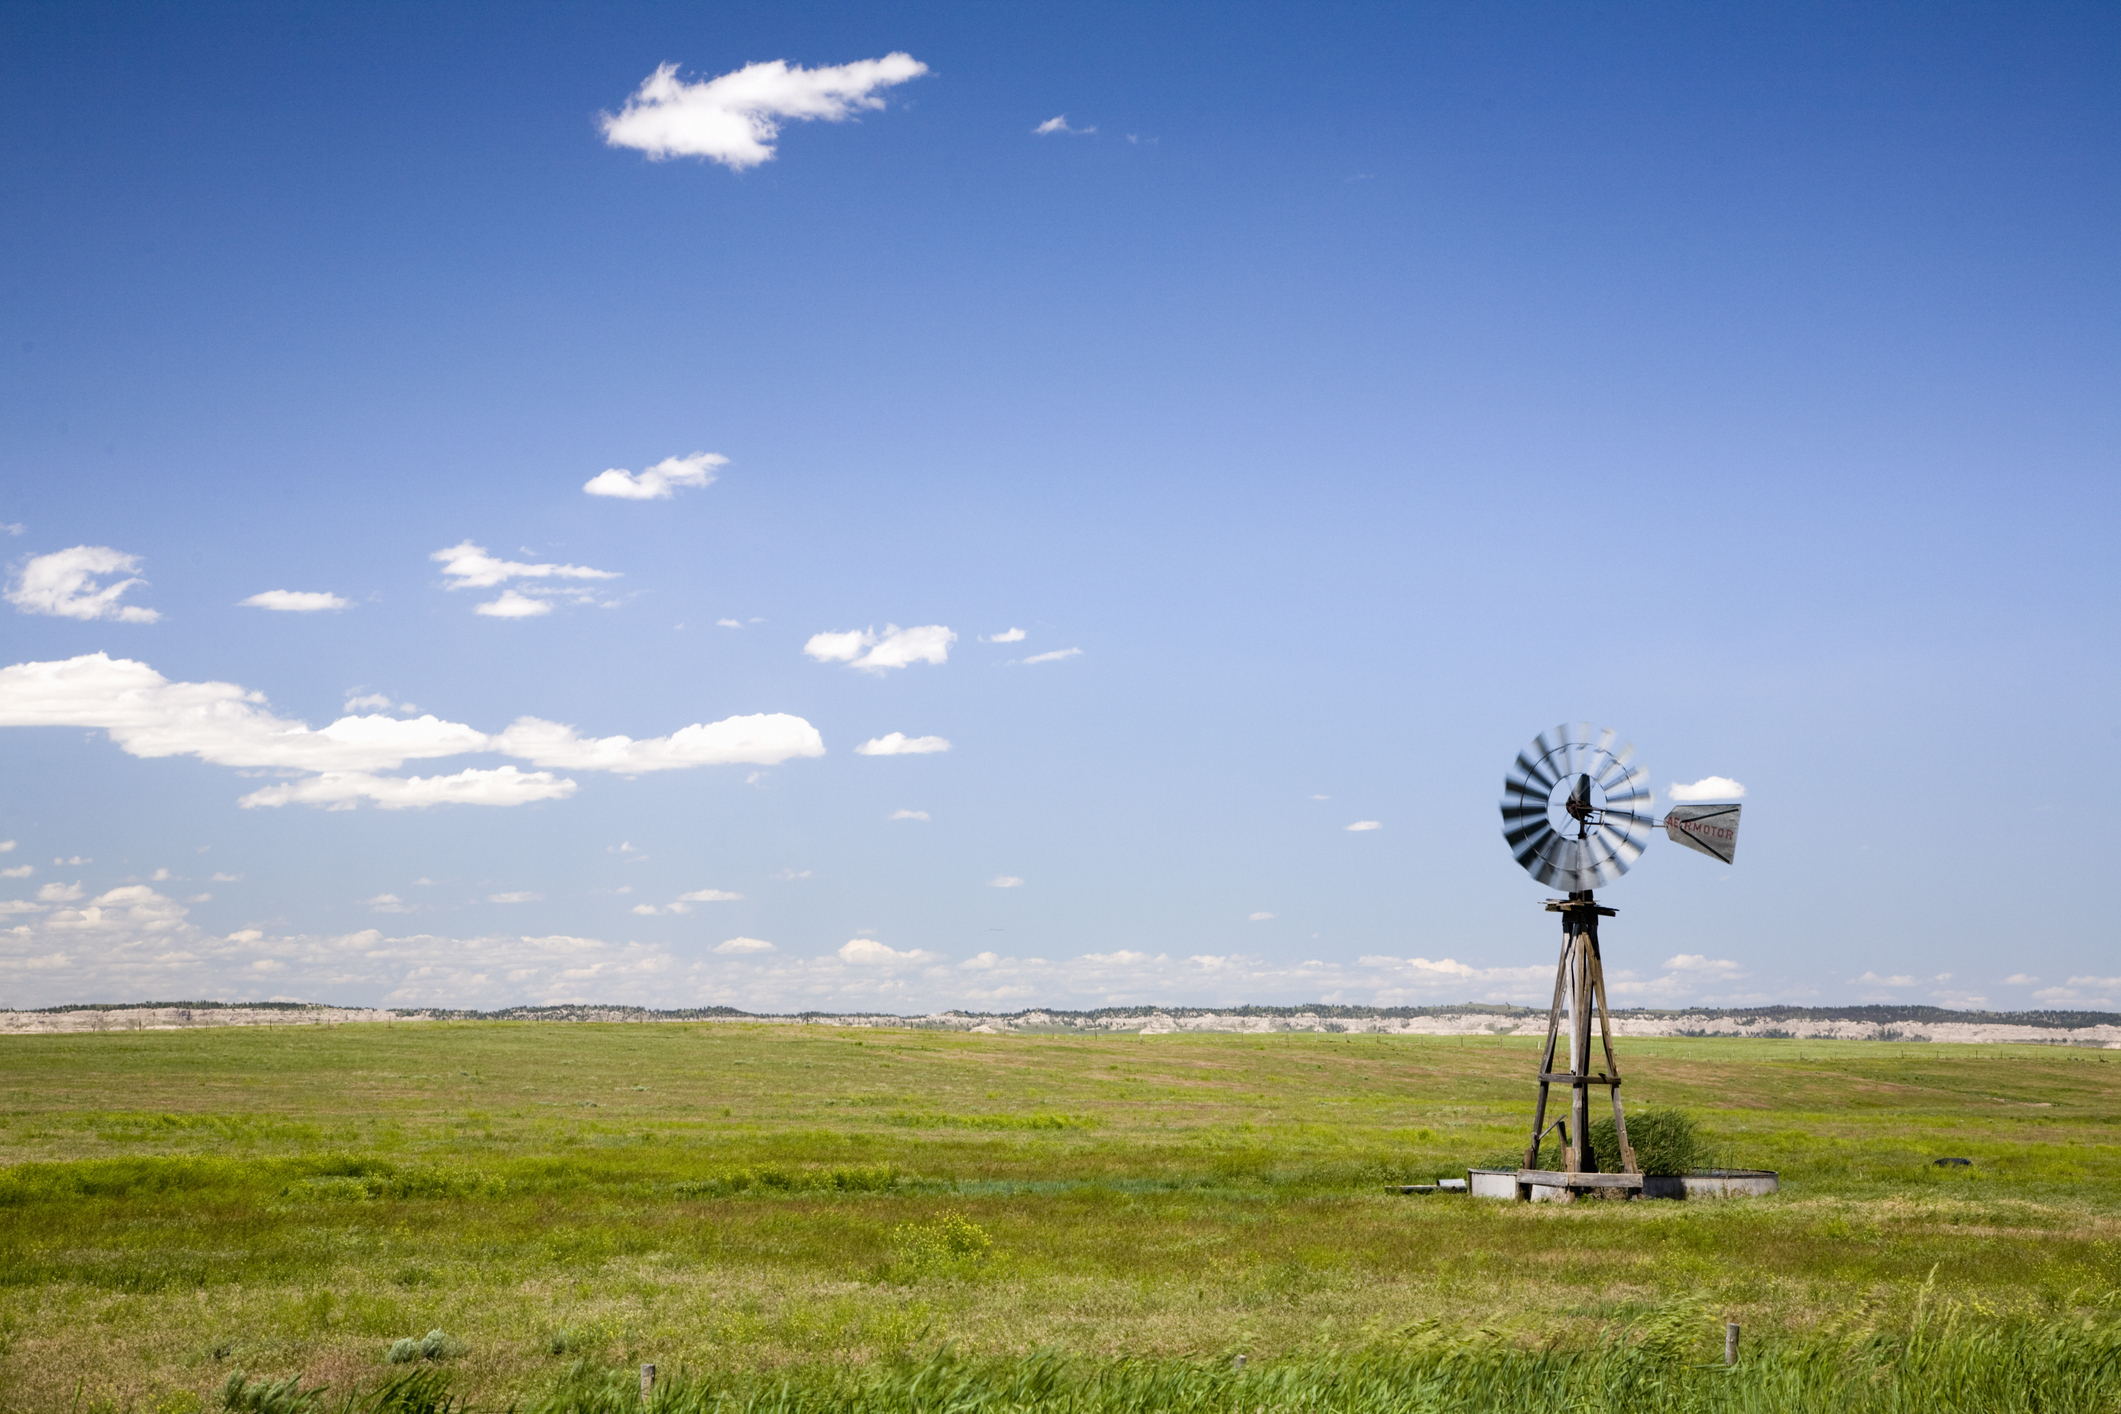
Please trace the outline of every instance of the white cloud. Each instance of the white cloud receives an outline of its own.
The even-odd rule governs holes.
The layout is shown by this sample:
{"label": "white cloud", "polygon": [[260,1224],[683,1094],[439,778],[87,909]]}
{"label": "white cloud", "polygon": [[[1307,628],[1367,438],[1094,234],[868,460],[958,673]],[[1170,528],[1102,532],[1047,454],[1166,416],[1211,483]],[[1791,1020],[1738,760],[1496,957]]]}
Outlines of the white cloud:
{"label": "white cloud", "polygon": [[621,469],[608,469],[585,483],[582,489],[589,495],[634,500],[669,499],[677,489],[686,487],[705,488],[715,481],[715,469],[727,464],[728,458],[717,454],[697,452],[685,457],[671,457],[645,469],[637,475]]}
{"label": "white cloud", "polygon": [[825,755],[821,734],[804,718],[774,712],[731,717],[715,723],[693,724],[666,737],[638,740],[621,735],[603,738],[581,738],[571,726],[523,716],[491,740],[491,749],[558,770],[604,770],[628,774],[720,764],[776,765],[793,758]]}
{"label": "white cloud", "polygon": [[507,589],[495,600],[479,603],[473,611],[478,615],[509,619],[516,619],[543,616],[551,613],[554,607],[548,600],[529,597],[513,589]]}
{"label": "white cloud", "polygon": [[933,963],[941,961],[940,955],[919,949],[900,951],[873,939],[859,938],[849,941],[837,950],[837,956],[847,963],[864,966],[900,967]]}
{"label": "white cloud", "polygon": [[221,872],[216,872],[209,877],[212,882],[227,883],[241,881],[243,876],[236,874]]}
{"label": "white cloud", "polygon": [[1917,979],[1909,975],[1882,976],[1873,971],[1866,971],[1866,973],[1854,979],[1855,983],[1899,987],[1914,986]]}
{"label": "white cloud", "polygon": [[1037,135],[1064,134],[1073,135],[1089,135],[1098,132],[1096,127],[1077,128],[1069,125],[1064,114],[1056,116],[1037,125],[1032,131]]}
{"label": "white cloud", "polygon": [[426,777],[384,777],[362,772],[329,772],[252,792],[237,801],[242,808],[273,807],[294,803],[323,806],[330,809],[352,809],[364,798],[384,809],[425,808],[440,804],[518,805],[569,797],[577,790],[576,782],[543,772],[524,773],[511,765],[492,769],[468,768],[453,775]]}
{"label": "white cloud", "polygon": [[416,760],[478,752],[515,756],[549,769],[605,770],[625,774],[717,764],[776,764],[792,757],[823,755],[822,738],[805,719],[784,714],[756,714],[689,726],[659,739],[583,738],[570,726],[525,716],[494,736],[428,715],[405,720],[374,715],[344,717],[321,729],[271,715],[261,694],[230,683],[172,683],[144,664],[99,653],[62,661],[0,667],[0,726],[102,727],[126,753],[145,759],[188,754],[218,765],[315,771],[326,775],[256,791],[244,803],[273,806],[294,801],[349,806],[360,798],[393,805],[421,805],[453,801],[504,804],[565,797],[576,785],[543,773],[524,774],[511,767],[405,780],[370,775]]}
{"label": "white cloud", "polygon": [[140,557],[107,547],[83,545],[28,559],[5,596],[22,612],[87,620],[104,619],[130,623],[154,623],[161,617],[157,611],[140,606],[119,604],[120,597],[133,586],[147,583],[136,576],[102,586],[96,581],[110,574],[133,574],[141,565]]}
{"label": "white cloud", "polygon": [[797,870],[790,868],[785,868],[769,876],[780,881],[791,881],[813,877],[813,870]]}
{"label": "white cloud", "polygon": [[0,870],[0,878],[24,878],[32,876],[35,872],[35,866],[25,864]]}
{"label": "white cloud", "polygon": [[898,809],[886,818],[891,821],[902,820],[909,820],[930,821],[929,812],[909,809]]}
{"label": "white cloud", "polygon": [[1248,915],[1248,921],[1265,921],[1274,919],[1277,916],[1271,912],[1261,911],[1252,913]]}
{"label": "white cloud", "polygon": [[2016,973],[2004,979],[2005,985],[2011,985],[2022,986],[2037,983],[2040,979],[2036,976],[2020,973]]}
{"label": "white cloud", "polygon": [[392,699],[384,694],[377,693],[358,696],[349,696],[344,705],[346,711],[351,712],[362,709],[391,710],[395,705]]}
{"label": "white cloud", "polygon": [[1352,823],[1344,828],[1350,832],[1359,832],[1379,830],[1383,828],[1382,822],[1373,820],[1363,820]]}
{"label": "white cloud", "polygon": [[635,905],[631,910],[634,914],[645,916],[668,915],[689,915],[693,910],[693,904],[703,902],[716,902],[742,900],[743,894],[707,889],[680,895],[677,901],[659,907],[647,904]]}
{"label": "white cloud", "polygon": [[383,893],[364,901],[365,905],[378,913],[399,914],[413,911],[413,906],[407,904],[395,894]]}
{"label": "white cloud", "polygon": [[70,885],[54,882],[40,887],[36,896],[39,903],[50,904],[75,901],[83,897],[84,891],[83,887],[78,881]]}
{"label": "white cloud", "polygon": [[17,846],[17,841],[11,839],[0,842],[0,853],[12,852]]}
{"label": "white cloud", "polygon": [[985,637],[983,641],[994,643],[1012,643],[1022,641],[1026,638],[1026,631],[1020,628],[1013,627],[1003,632]]}
{"label": "white cloud", "polygon": [[1746,794],[1745,786],[1735,781],[1721,776],[1708,776],[1691,784],[1673,783],[1669,788],[1668,795],[1675,802],[1713,801],[1740,799]]}
{"label": "white cloud", "polygon": [[872,739],[856,747],[854,753],[869,756],[888,756],[914,754],[931,754],[945,752],[951,749],[951,743],[941,736],[928,736],[909,738],[899,731]]}
{"label": "white cloud", "polygon": [[858,669],[877,672],[918,662],[945,664],[949,645],[957,640],[957,633],[940,624],[901,629],[894,623],[879,637],[872,629],[841,632],[820,632],[807,640],[803,652],[821,662],[846,662]]}
{"label": "white cloud", "polygon": [[513,891],[490,894],[486,901],[497,904],[510,904],[542,901],[542,894],[530,891]]}
{"label": "white cloud", "polygon": [[751,955],[775,951],[775,945],[767,941],[741,936],[726,940],[712,949],[715,953],[726,956]]}
{"label": "white cloud", "polygon": [[1723,978],[1747,975],[1737,962],[1729,960],[1715,960],[1699,954],[1680,954],[1666,960],[1663,965],[1667,970]]}
{"label": "white cloud", "polygon": [[728,618],[716,619],[716,626],[724,627],[734,629],[742,629],[744,626],[740,621]]}
{"label": "white cloud", "polygon": [[225,766],[360,769],[393,768],[405,761],[487,749],[487,736],[468,727],[427,716],[407,721],[374,716],[346,717],[320,730],[269,714],[262,694],[224,682],[172,683],[143,663],[98,653],[61,661],[23,663],[0,669],[0,726],[62,726],[104,729],[126,753],[145,759],[187,754]]}
{"label": "white cloud", "polygon": [[25,533],[27,526],[23,523],[11,523],[0,526],[0,530],[12,536],[19,536]]}
{"label": "white cloud", "polygon": [[328,592],[269,590],[254,595],[241,601],[239,605],[285,612],[313,612],[351,608],[352,601]]}
{"label": "white cloud", "polygon": [[166,881],[176,878],[167,867],[157,868],[150,876],[150,882],[159,882]]}
{"label": "white cloud", "polygon": [[1022,887],[1026,881],[1022,878],[1014,876],[1002,875],[990,880],[990,887],[1008,889]]}
{"label": "white cloud", "polygon": [[686,83],[678,79],[676,64],[661,64],[629,99],[620,113],[600,115],[600,123],[608,145],[641,150],[654,159],[695,155],[741,171],[772,159],[781,119],[840,121],[862,110],[881,110],[886,104],[877,92],[928,73],[927,66],[901,51],[877,59],[807,70],[778,60],[753,64],[704,82]]}
{"label": "white cloud", "polygon": [[1065,649],[1052,651],[1027,657],[1021,661],[1026,665],[1062,660],[1082,655],[1083,651],[1078,646]]}
{"label": "white cloud", "polygon": [[493,588],[513,579],[607,580],[620,577],[618,573],[569,564],[538,564],[500,560],[493,557],[482,547],[467,540],[456,545],[433,553],[429,558],[442,564],[449,590]]}
{"label": "white cloud", "polygon": [[2089,987],[2103,989],[2121,988],[2121,977],[2073,976],[2068,979],[2068,985],[2072,987]]}

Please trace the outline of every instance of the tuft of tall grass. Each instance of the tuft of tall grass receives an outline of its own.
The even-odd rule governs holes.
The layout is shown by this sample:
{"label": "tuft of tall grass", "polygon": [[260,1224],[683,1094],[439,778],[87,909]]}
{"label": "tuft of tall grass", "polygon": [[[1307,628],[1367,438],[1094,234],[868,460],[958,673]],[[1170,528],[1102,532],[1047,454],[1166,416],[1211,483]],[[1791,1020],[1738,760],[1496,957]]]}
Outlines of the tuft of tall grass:
{"label": "tuft of tall grass", "polygon": [[434,1328],[421,1338],[406,1337],[397,1340],[390,1345],[385,1354],[385,1363],[394,1365],[414,1363],[423,1360],[442,1360],[455,1358],[469,1352],[468,1343],[448,1335],[442,1328]]}
{"label": "tuft of tall grass", "polygon": [[[1641,1172],[1654,1176],[1679,1176],[1709,1166],[1710,1151],[1693,1118],[1682,1109],[1652,1106],[1631,1111],[1627,1117],[1628,1136]],[[1609,1115],[1591,1122],[1590,1133],[1592,1147],[1602,1171],[1617,1172],[1622,1168],[1616,1126]]]}
{"label": "tuft of tall grass", "polygon": [[327,1385],[303,1388],[298,1375],[275,1382],[252,1381],[240,1370],[232,1373],[222,1389],[222,1408],[242,1414],[469,1414],[468,1408],[450,1393],[445,1375],[433,1370],[417,1371],[391,1379],[371,1389],[352,1391],[335,1406],[326,1403]]}
{"label": "tuft of tall grass", "polygon": [[[1657,1176],[1682,1175],[1708,1166],[1712,1150],[1692,1117],[1681,1109],[1655,1106],[1629,1110],[1627,1117],[1629,1138],[1641,1172]],[[1616,1128],[1610,1115],[1593,1120],[1590,1127],[1591,1144],[1601,1171],[1618,1172],[1622,1167]],[[1494,1154],[1469,1166],[1476,1168],[1517,1168],[1524,1162],[1522,1149]],[[1559,1171],[1565,1163],[1559,1141],[1550,1139],[1541,1150],[1535,1167]]]}

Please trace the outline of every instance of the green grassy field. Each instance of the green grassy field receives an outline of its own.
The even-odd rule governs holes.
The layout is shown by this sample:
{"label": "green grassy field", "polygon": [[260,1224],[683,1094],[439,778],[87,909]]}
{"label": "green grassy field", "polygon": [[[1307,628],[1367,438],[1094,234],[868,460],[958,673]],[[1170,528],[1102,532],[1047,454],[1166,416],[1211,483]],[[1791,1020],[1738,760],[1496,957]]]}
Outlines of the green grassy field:
{"label": "green grassy field", "polygon": [[[1679,1105],[1695,1114],[1722,1164],[1780,1169],[1782,1195],[1725,1202],[1523,1205],[1387,1194],[1387,1182],[1428,1180],[1522,1143],[1534,1054],[1527,1038],[1182,1035],[1079,1038],[755,1026],[438,1023],[5,1038],[0,1050],[0,1409],[177,1411],[219,1406],[229,1374],[330,1384],[333,1401],[405,1372],[383,1362],[393,1341],[445,1329],[463,1353],[419,1368],[476,1407],[638,1408],[633,1369],[654,1360],[670,1407],[849,1407],[1558,1408],[1622,1398],[1646,1408],[1801,1408],[1833,1379],[1888,1408],[2121,1409],[2121,1053],[2017,1046],[1682,1040],[1625,1042],[1629,1103]],[[1748,1357],[1735,1375],[1715,1369],[1726,1319],[1745,1323]],[[1946,1364],[2018,1401],[1954,1403]]]}

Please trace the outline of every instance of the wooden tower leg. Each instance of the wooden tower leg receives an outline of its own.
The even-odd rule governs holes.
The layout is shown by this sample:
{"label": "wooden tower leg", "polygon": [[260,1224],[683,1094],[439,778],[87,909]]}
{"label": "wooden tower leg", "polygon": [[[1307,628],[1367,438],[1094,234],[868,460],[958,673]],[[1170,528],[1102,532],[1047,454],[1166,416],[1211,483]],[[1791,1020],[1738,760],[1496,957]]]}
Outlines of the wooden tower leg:
{"label": "wooden tower leg", "polygon": [[1623,1173],[1635,1174],[1640,1171],[1626,1130],[1621,1098],[1617,1062],[1611,1040],[1609,1006],[1602,970],[1602,961],[1596,937],[1596,915],[1592,913],[1589,951],[1597,1011],[1610,1084],[1609,1089],[1616,1129],[1616,1134]]}
{"label": "wooden tower leg", "polygon": [[1552,1072],[1565,986],[1569,974],[1574,938],[1564,916],[1564,940],[1557,968],[1556,980],[1544,1045],[1539,1064],[1539,1088],[1528,1146],[1525,1154],[1524,1168],[1533,1169],[1539,1166],[1538,1152],[1544,1137],[1546,1111],[1549,1098],[1549,1083],[1547,1076]]}
{"label": "wooden tower leg", "polygon": [[[1571,978],[1571,1049],[1570,1142],[1565,1170],[1574,1173],[1598,1172],[1598,1164],[1591,1144],[1588,1104],[1588,1078],[1595,992],[1592,986],[1590,921],[1582,909],[1573,909],[1564,915],[1573,928],[1574,967]],[[1589,901],[1589,893],[1571,894],[1571,901]]]}

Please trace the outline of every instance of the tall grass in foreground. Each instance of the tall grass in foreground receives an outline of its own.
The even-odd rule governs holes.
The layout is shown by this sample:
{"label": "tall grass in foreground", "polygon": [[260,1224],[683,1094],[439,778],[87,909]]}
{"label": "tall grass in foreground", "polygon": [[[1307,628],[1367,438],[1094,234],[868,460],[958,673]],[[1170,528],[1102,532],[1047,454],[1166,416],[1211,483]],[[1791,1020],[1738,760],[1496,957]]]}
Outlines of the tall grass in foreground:
{"label": "tall grass in foreground", "polygon": [[[2084,1325],[1977,1322],[1963,1313],[1894,1335],[1863,1331],[1762,1345],[1731,1368],[1712,1361],[1699,1311],[1684,1310],[1652,1318],[1626,1339],[1579,1351],[1530,1351],[1486,1341],[1413,1340],[1398,1349],[1242,1368],[1229,1361],[1086,1360],[1053,1354],[1022,1358],[960,1359],[945,1350],[924,1363],[879,1369],[809,1369],[748,1378],[682,1374],[657,1388],[646,1414],[800,1414],[804,1411],[923,1414],[1048,1410],[1082,1414],[1295,1411],[1341,1414],[1457,1414],[1609,1409],[1711,1414],[1980,1411],[1984,1414],[2107,1414],[2121,1407],[2121,1334]],[[641,1414],[643,1407],[635,1372],[579,1369],[566,1385],[532,1408],[535,1414]]]}

